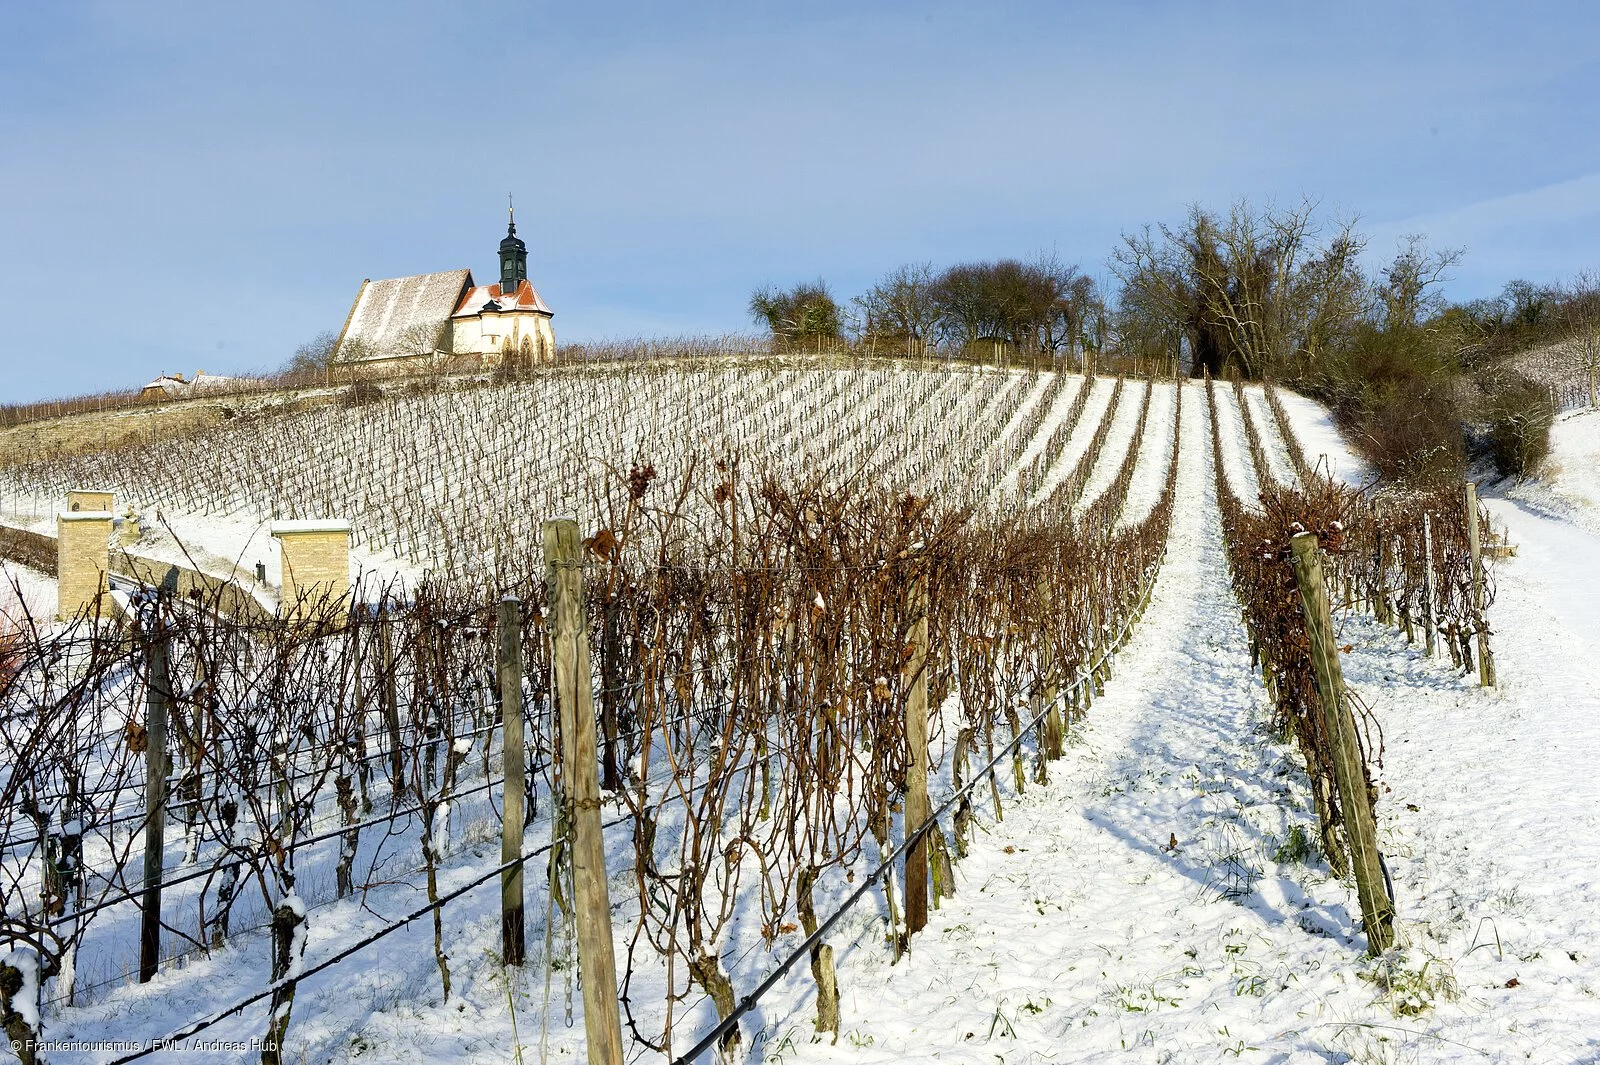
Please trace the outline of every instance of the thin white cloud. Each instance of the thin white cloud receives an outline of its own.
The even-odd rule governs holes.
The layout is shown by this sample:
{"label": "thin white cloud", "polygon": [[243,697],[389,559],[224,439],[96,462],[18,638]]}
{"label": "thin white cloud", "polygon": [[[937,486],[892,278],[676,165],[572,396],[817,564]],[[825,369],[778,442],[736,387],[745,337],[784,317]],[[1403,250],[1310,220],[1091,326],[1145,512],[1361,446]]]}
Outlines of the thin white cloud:
{"label": "thin white cloud", "polygon": [[1493,292],[1513,276],[1538,281],[1555,281],[1600,263],[1600,172],[1580,176],[1371,226],[1370,249],[1375,256],[1386,257],[1407,234],[1421,233],[1437,248],[1463,247],[1466,252],[1453,293],[1459,298]]}
{"label": "thin white cloud", "polygon": [[1470,244],[1479,240],[1499,240],[1509,234],[1535,227],[1585,222],[1600,216],[1600,173],[1591,173],[1518,192],[1487,198],[1456,207],[1373,226],[1374,236],[1397,237],[1416,232],[1429,234],[1435,241]]}

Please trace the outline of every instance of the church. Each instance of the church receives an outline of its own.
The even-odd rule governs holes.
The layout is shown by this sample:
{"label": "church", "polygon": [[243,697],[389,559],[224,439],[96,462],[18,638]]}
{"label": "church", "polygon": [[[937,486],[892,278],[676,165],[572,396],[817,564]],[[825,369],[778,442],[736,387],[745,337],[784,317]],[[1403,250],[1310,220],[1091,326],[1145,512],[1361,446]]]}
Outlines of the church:
{"label": "church", "polygon": [[378,374],[413,372],[434,367],[476,368],[510,362],[528,366],[553,362],[555,347],[551,310],[527,278],[527,248],[517,236],[514,215],[511,211],[507,234],[499,243],[500,281],[479,286],[468,269],[374,281],[364,279],[334,348],[334,365],[358,372]]}

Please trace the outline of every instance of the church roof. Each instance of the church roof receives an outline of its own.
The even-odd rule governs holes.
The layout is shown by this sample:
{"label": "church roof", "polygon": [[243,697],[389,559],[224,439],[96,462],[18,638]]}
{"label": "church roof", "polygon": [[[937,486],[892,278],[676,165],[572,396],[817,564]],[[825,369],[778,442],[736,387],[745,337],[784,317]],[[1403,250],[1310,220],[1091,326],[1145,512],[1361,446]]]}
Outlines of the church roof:
{"label": "church roof", "polygon": [[357,297],[339,344],[339,358],[368,359],[420,354],[430,350],[466,291],[473,290],[470,270],[460,270],[365,282]]}
{"label": "church roof", "polygon": [[[523,279],[519,283],[514,293],[506,297],[499,283],[472,287],[465,292],[458,302],[452,318],[475,317],[486,310],[504,312],[531,311],[554,317],[553,313],[528,280]],[[492,308],[485,306],[492,302],[497,305]]]}

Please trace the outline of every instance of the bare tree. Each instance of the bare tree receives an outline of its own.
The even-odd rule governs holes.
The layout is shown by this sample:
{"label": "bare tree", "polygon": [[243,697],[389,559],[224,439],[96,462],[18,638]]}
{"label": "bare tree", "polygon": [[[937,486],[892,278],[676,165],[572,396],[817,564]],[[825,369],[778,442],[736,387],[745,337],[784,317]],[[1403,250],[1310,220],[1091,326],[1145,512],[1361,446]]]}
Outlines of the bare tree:
{"label": "bare tree", "polygon": [[446,320],[431,322],[418,322],[406,327],[401,333],[399,339],[402,351],[408,354],[427,355],[443,352],[442,344],[448,325]]}
{"label": "bare tree", "polygon": [[1442,301],[1435,287],[1446,279],[1446,271],[1458,263],[1464,253],[1463,249],[1445,249],[1429,252],[1425,235],[1412,234],[1405,237],[1394,260],[1385,271],[1376,293],[1383,309],[1386,322],[1390,327],[1417,325],[1426,316],[1437,311]]}
{"label": "bare tree", "polygon": [[1351,220],[1333,224],[1330,238],[1320,243],[1314,202],[1307,200],[1292,208],[1257,211],[1241,200],[1220,218],[1195,204],[1180,229],[1163,225],[1124,237],[1124,245],[1113,256],[1112,265],[1123,285],[1122,303],[1138,317],[1178,324],[1190,346],[1194,372],[1219,373],[1234,364],[1247,376],[1259,376],[1273,369],[1305,372],[1320,358],[1331,336],[1354,323],[1363,308],[1363,283],[1356,260],[1364,245]]}
{"label": "bare tree", "polygon": [[1600,376],[1600,275],[1586,271],[1576,278],[1567,294],[1566,314],[1573,327],[1572,339],[1575,346],[1579,369],[1587,376],[1590,406],[1600,407],[1600,388],[1596,385]]}
{"label": "bare tree", "polygon": [[934,297],[934,276],[931,263],[925,262],[901,266],[887,275],[864,294],[852,300],[860,320],[862,339],[872,345],[880,342],[902,348],[908,356],[925,355],[939,321],[939,306]]}
{"label": "bare tree", "polygon": [[986,339],[1032,353],[1055,355],[1070,354],[1085,343],[1087,337],[1099,334],[1090,324],[1104,312],[1093,280],[1080,274],[1076,265],[1062,263],[1053,253],[1042,254],[1029,263],[1013,259],[957,264],[936,277],[930,291],[945,341],[964,348]]}
{"label": "bare tree", "polygon": [[323,331],[297,348],[285,369],[289,374],[308,377],[319,376],[326,376],[334,360],[339,337],[335,331]]}

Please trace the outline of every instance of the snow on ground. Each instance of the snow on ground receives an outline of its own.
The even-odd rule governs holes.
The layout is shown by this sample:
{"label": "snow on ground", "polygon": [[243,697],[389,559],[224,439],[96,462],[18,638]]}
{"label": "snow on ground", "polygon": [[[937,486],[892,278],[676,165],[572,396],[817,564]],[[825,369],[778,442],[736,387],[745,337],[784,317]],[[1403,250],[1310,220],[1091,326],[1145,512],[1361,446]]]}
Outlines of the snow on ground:
{"label": "snow on ground", "polygon": [[0,559],[0,619],[22,628],[49,626],[53,619],[57,608],[57,587],[54,579],[11,561]]}
{"label": "snow on ground", "polygon": [[1132,443],[1139,416],[1149,384],[1141,381],[1130,379],[1125,383],[1117,409],[1114,413],[1101,451],[1085,482],[1084,490],[1077,503],[1077,509],[1080,513],[1094,503],[1109,487],[1119,471]]}
{"label": "snow on ground", "polygon": [[[282,586],[282,557],[278,541],[271,536],[271,521],[247,517],[215,515],[163,514],[160,522],[144,524],[142,537],[128,549],[142,556],[189,566],[215,575],[230,578],[274,607]],[[396,580],[409,587],[421,578],[424,568],[408,559],[399,559],[392,553],[351,546],[351,581],[366,580],[368,589]],[[256,581],[257,562],[265,568],[266,582]]]}
{"label": "snow on ground", "polygon": [[1372,478],[1365,463],[1357,457],[1340,435],[1328,410],[1316,402],[1286,389],[1279,388],[1278,393],[1293,431],[1300,444],[1308,465],[1322,468],[1337,480],[1354,485],[1364,484]]}
{"label": "snow on ground", "polygon": [[[141,537],[125,547],[133,555],[192,568],[237,583],[271,611],[275,611],[282,584],[282,560],[278,542],[270,534],[271,520],[239,515],[203,515],[167,512],[155,507],[141,513]],[[397,559],[393,553],[351,547],[351,580],[361,580],[369,590],[397,581],[408,588],[420,580],[425,568],[409,560]],[[54,537],[56,533],[55,513],[28,512],[4,517],[8,524]],[[266,581],[257,581],[257,562],[265,567]]]}
{"label": "snow on ground", "polygon": [[[1290,845],[1296,831],[1316,837],[1306,786],[1292,749],[1271,736],[1223,557],[1204,390],[1190,383],[1184,396],[1179,481],[1171,541],[1149,610],[1047,784],[1007,798],[1003,822],[982,813],[970,856],[957,866],[958,895],[937,911],[905,960],[892,965],[877,906],[860,906],[836,930],[844,1029],[837,1043],[811,1042],[812,987],[802,965],[760,1005],[744,1028],[752,1062],[1206,1062],[1311,1063],[1600,1062],[1600,776],[1592,769],[1600,735],[1600,606],[1594,598],[1600,531],[1554,512],[1516,496],[1487,502],[1521,551],[1496,565],[1495,650],[1502,688],[1490,693],[1368,619],[1342,619],[1346,679],[1382,727],[1379,834],[1394,877],[1403,949],[1381,963],[1366,960],[1353,889]],[[567,1025],[565,971],[546,970],[542,915],[529,914],[529,966],[509,979],[497,963],[497,893],[491,883],[450,908],[446,934],[458,995],[441,1003],[426,920],[305,985],[295,1006],[291,1061],[508,1061],[515,1028],[524,1060],[583,1061],[581,993]],[[149,1038],[265,984],[266,942],[246,935],[217,953],[57,1016],[53,1038]],[[307,961],[312,963],[421,902],[420,887],[396,883],[313,912]],[[1284,394],[1309,459],[1326,453],[1337,474],[1360,476],[1346,449],[1303,428],[1317,418],[1308,401]],[[1171,409],[1157,394],[1133,492],[1158,483]],[[607,833],[614,896],[625,928],[632,880],[626,827]],[[1246,458],[1231,391],[1219,388],[1226,474],[1243,477]],[[442,891],[493,868],[496,846],[469,843],[441,876]],[[741,994],[778,958],[741,938],[727,952]],[[1565,420],[1559,455],[1590,455],[1600,417]],[[207,1034],[247,1039],[264,1028],[259,1004]],[[693,998],[682,1007],[680,1039],[709,1023],[709,1007]],[[646,967],[631,991],[637,1005],[659,994],[659,976]],[[1567,464],[1547,491],[1580,492]],[[238,1060],[236,1055],[187,1054],[185,1060]]]}
{"label": "snow on ground", "polygon": [[[1416,1060],[1600,1062],[1600,778],[1593,766],[1600,739],[1600,613],[1592,595],[1600,537],[1498,500],[1488,502],[1496,517],[1507,522],[1520,554],[1497,563],[1492,642],[1501,688],[1485,695],[1466,678],[1453,686],[1438,679],[1447,664],[1426,663],[1391,633],[1382,632],[1392,654],[1353,655],[1346,675],[1372,706],[1385,732],[1385,753],[1379,809],[1406,927],[1438,960],[1434,974],[1459,988],[1456,1001],[1439,1003],[1421,1026],[1439,1037],[1418,1048]],[[1355,627],[1358,644],[1382,643],[1369,624]],[[1573,561],[1582,557],[1590,568],[1574,572]],[[1461,1046],[1484,1052],[1469,1059]]]}
{"label": "snow on ground", "polygon": [[1318,861],[1298,862],[1283,847],[1293,825],[1313,834],[1314,820],[1292,755],[1262,731],[1266,700],[1254,675],[1226,575],[1200,404],[1186,404],[1181,476],[1172,543],[1150,610],[1049,785],[1014,803],[958,870],[959,896],[936,914],[907,961],[893,967],[875,939],[842,951],[845,1037],[835,1046],[806,1044],[802,1012],[773,1034],[790,1038],[796,1059],[839,1062],[944,1061],[1571,1062],[1600,1061],[1600,781],[1587,764],[1600,746],[1600,682],[1586,666],[1600,655],[1600,612],[1578,591],[1552,593],[1566,530],[1523,530],[1524,554],[1501,568],[1497,652],[1504,689],[1488,694],[1371,621],[1346,620],[1349,682],[1374,710],[1388,737],[1379,805],[1383,845],[1392,859],[1404,949],[1383,965],[1365,961],[1353,892]]}
{"label": "snow on ground", "polygon": [[1080,375],[1067,375],[1068,379],[1063,385],[1037,431],[1022,451],[1017,461],[995,488],[995,492],[1015,492],[1017,479],[1021,471],[1029,467],[1047,442],[1050,436],[1065,419],[1078,393],[1084,386],[1085,379]]}
{"label": "snow on ground", "polygon": [[1281,484],[1295,484],[1298,478],[1289,459],[1286,447],[1265,399],[1264,389],[1258,385],[1246,385],[1244,391],[1250,417],[1260,440],[1274,479]]}
{"label": "snow on ground", "polygon": [[1293,825],[1312,830],[1303,787],[1297,786],[1283,748],[1263,735],[1264,696],[1252,673],[1223,558],[1219,516],[1212,493],[1203,393],[1192,386],[1185,403],[1180,481],[1172,542],[1150,607],[1106,692],[1076,729],[1068,757],[1052,767],[1052,783],[1013,803],[958,869],[958,896],[937,912],[907,961],[893,967],[875,942],[843,951],[844,1037],[837,1046],[798,1044],[796,1060],[844,1062],[932,1061],[976,1062],[1119,1061],[1326,1061],[1320,1050],[1336,1042],[1343,999],[1359,1004],[1376,1022],[1393,1018],[1371,1007],[1372,989],[1360,978],[1362,938],[1353,929],[1353,895],[1319,866],[1272,859]]}
{"label": "snow on ground", "polygon": [[[1067,477],[1087,450],[1100,422],[1107,416],[1112,394],[1115,389],[1116,379],[1107,377],[1098,377],[1090,384],[1092,388],[1079,419],[1052,466],[1047,470],[1042,484],[1035,494],[1033,502],[1038,502],[1048,498],[1059,483]],[[1128,389],[1124,385],[1124,396],[1118,402],[1125,402]]]}
{"label": "snow on ground", "polygon": [[1215,389],[1216,404],[1218,413],[1224,476],[1233,493],[1246,505],[1253,505],[1259,496],[1259,488],[1249,451],[1239,407],[1231,388],[1218,385]]}
{"label": "snow on ground", "polygon": [[1551,451],[1538,477],[1504,487],[1505,495],[1532,510],[1563,518],[1594,533],[1600,533],[1600,409],[1588,408],[1563,414],[1556,419],[1550,434]]}
{"label": "snow on ground", "polygon": [[1021,424],[1035,409],[1052,383],[1054,372],[1045,372],[1039,374],[1036,382],[1016,408],[999,435],[998,443],[1008,442],[1017,432]]}
{"label": "snow on ground", "polygon": [[1159,500],[1171,458],[1173,434],[1173,409],[1178,393],[1174,384],[1158,382],[1151,385],[1155,388],[1139,457],[1130,481],[1119,525],[1125,527],[1136,524],[1148,516]]}

